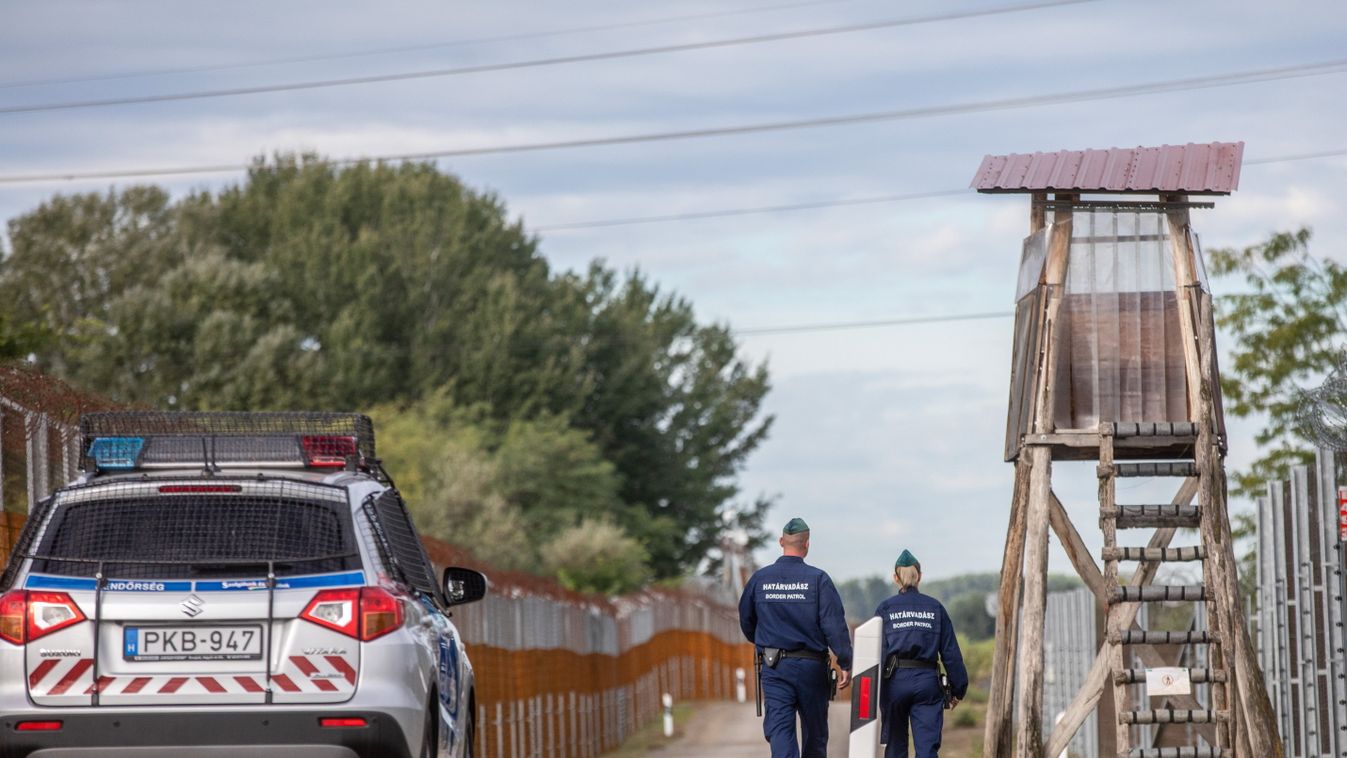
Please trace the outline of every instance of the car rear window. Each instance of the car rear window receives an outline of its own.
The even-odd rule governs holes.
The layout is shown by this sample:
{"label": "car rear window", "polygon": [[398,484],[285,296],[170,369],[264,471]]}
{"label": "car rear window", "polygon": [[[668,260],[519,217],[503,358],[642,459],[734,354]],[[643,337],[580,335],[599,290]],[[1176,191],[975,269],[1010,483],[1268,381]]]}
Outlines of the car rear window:
{"label": "car rear window", "polygon": [[201,576],[265,576],[268,562],[273,562],[278,576],[359,569],[349,510],[343,500],[293,497],[293,493],[250,489],[242,494],[174,494],[85,498],[55,505],[49,526],[35,554],[34,572],[93,577],[102,563],[103,576],[133,578],[181,578]]}

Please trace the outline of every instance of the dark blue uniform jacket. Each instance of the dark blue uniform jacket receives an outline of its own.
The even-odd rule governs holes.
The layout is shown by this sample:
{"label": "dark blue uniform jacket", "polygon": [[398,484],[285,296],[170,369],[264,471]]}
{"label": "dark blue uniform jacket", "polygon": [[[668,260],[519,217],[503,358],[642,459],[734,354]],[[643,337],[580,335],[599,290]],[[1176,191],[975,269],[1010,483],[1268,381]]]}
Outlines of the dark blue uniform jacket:
{"label": "dark blue uniform jacket", "polygon": [[849,671],[852,661],[852,649],[840,596],[828,574],[820,569],[807,565],[800,557],[782,556],[776,562],[757,571],[745,587],[739,606],[741,627],[746,638],[757,646],[825,653],[830,648],[836,656],[839,667]]}
{"label": "dark blue uniform jacket", "polygon": [[877,607],[875,614],[883,620],[883,647],[885,660],[894,652],[902,659],[936,662],[938,656],[943,661],[953,695],[961,699],[966,695],[969,680],[952,624],[945,609],[939,601],[912,588],[888,598]]}

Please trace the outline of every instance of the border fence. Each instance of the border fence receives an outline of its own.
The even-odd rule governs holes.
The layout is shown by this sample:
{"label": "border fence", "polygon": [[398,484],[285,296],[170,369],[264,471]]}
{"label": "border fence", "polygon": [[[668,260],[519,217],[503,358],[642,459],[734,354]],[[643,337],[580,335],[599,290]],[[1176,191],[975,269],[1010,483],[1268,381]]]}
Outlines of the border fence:
{"label": "border fence", "polygon": [[[455,547],[429,538],[423,540],[434,564],[470,566],[488,574],[492,586],[485,600],[453,609],[455,623],[470,652],[476,678],[476,754],[482,758],[589,758],[613,749],[662,712],[662,695],[668,693],[676,700],[738,698],[741,674],[746,688],[753,688],[750,646],[741,638],[732,590],[710,581],[680,589],[655,589],[617,598],[574,593],[546,578],[497,570]],[[38,502],[78,474],[78,415],[111,406],[22,368],[0,367],[0,563],[7,560],[31,503]]]}
{"label": "border fence", "polygon": [[1288,757],[1313,758],[1347,756],[1347,655],[1344,651],[1344,595],[1344,540],[1347,536],[1347,454],[1320,449],[1314,465],[1294,467],[1288,480],[1268,483],[1266,495],[1258,500],[1257,564],[1253,630]]}
{"label": "border fence", "polygon": [[[1064,712],[1087,678],[1099,648],[1097,626],[1099,622],[1096,597],[1087,587],[1073,590],[1048,593],[1046,598],[1044,644],[1045,661],[1043,709],[1043,734],[1050,734],[1058,715]],[[1071,758],[1099,758],[1098,713],[1091,713],[1068,746],[1067,755]]]}

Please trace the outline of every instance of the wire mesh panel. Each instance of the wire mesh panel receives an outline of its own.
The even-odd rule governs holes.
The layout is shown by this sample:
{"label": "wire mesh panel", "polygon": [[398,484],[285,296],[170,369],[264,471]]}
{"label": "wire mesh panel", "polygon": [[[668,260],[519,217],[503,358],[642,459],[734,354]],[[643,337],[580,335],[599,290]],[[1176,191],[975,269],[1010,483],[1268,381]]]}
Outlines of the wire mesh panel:
{"label": "wire mesh panel", "polygon": [[437,597],[442,594],[432,569],[422,549],[419,536],[403,501],[395,490],[387,490],[380,495],[365,504],[367,512],[372,511],[372,520],[389,555],[407,583],[414,589]]}
{"label": "wire mesh panel", "polygon": [[279,576],[345,570],[359,567],[344,490],[295,482],[216,479],[207,483],[166,479],[148,482],[96,484],[70,488],[57,495],[35,554],[34,572],[93,577],[101,565],[105,575],[129,578],[173,578],[237,573],[245,568],[264,573],[269,562]]}

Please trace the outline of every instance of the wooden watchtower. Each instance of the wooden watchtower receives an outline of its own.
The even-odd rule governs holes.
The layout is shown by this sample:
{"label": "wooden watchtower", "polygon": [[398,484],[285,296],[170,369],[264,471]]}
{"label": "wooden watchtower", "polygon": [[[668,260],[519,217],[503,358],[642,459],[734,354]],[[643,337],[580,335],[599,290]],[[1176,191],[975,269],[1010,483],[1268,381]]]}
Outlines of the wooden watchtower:
{"label": "wooden watchtower", "polygon": [[[1106,754],[1144,758],[1266,757],[1282,755],[1271,707],[1242,618],[1226,503],[1225,444],[1210,295],[1188,211],[1213,204],[1193,202],[1191,196],[1226,195],[1238,187],[1243,143],[986,156],[972,184],[978,192],[1030,194],[1029,235],[1024,240],[1016,294],[1016,313],[1005,455],[1015,466],[1015,481],[1000,584],[997,638],[983,754],[991,758],[1059,756],[1090,713],[1099,709]],[[1105,638],[1085,683],[1049,735],[1043,734],[1044,613],[1050,525],[1105,614]],[[1097,461],[1102,568],[1091,555],[1053,490],[1053,462],[1064,460]],[[1190,681],[1188,691],[1131,703],[1134,686],[1147,681],[1147,669],[1168,666],[1157,645],[1204,646],[1207,667],[1183,669],[1174,676]],[[1150,630],[1136,625],[1140,603],[1187,600],[1205,605],[1206,629]],[[1172,477],[1178,492],[1165,504],[1119,504],[1114,481],[1124,477]],[[1176,747],[1137,746],[1138,725],[1183,724],[1188,744]],[[1162,563],[1201,561],[1202,585],[1153,585]],[[1198,528],[1198,546],[1169,547],[1178,528]],[[1150,539],[1143,545],[1118,545],[1119,531],[1149,529]],[[1207,702],[1197,702],[1192,684],[1204,685]]]}

